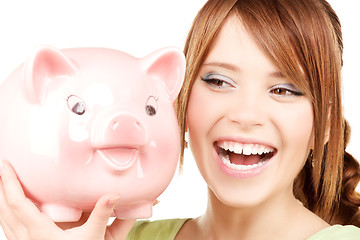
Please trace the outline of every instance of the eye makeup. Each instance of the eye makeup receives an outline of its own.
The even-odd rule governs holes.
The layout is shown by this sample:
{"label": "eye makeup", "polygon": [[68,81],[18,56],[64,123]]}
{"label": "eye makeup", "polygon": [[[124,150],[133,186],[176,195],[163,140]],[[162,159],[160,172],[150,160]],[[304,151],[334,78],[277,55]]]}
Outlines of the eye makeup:
{"label": "eye makeup", "polygon": [[292,84],[280,84],[274,86],[270,89],[270,93],[280,96],[302,96],[305,94],[302,92]]}
{"label": "eye makeup", "polygon": [[205,82],[210,86],[216,88],[220,88],[235,87],[236,85],[236,83],[231,79],[223,75],[215,73],[209,73],[202,76],[201,75],[201,80]]}

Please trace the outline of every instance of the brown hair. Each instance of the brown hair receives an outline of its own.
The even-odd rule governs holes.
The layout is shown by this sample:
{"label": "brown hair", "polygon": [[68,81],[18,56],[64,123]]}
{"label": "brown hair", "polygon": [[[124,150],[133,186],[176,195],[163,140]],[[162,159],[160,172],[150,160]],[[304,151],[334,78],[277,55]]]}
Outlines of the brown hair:
{"label": "brown hair", "polygon": [[184,85],[179,95],[176,106],[180,126],[182,134],[182,152],[180,165],[183,161],[183,152],[185,147],[184,134],[186,126],[186,115],[188,100],[192,86],[202,64],[205,60],[218,33],[229,15],[236,14],[263,51],[280,71],[308,96],[312,102],[314,114],[314,148],[309,155],[307,163],[299,174],[294,183],[294,195],[309,209],[331,224],[335,223],[360,225],[360,195],[354,191],[360,179],[360,170],[358,162],[349,154],[344,151],[349,137],[349,126],[343,118],[341,96],[342,38],[340,21],[331,7],[325,0],[209,0],[199,12],[188,35],[184,50],[187,62]]}

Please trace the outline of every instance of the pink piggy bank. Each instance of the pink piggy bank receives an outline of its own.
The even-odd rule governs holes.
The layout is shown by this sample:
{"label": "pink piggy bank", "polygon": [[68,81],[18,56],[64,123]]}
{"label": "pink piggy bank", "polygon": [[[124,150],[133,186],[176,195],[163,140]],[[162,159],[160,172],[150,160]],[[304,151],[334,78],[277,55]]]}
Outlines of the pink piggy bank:
{"label": "pink piggy bank", "polygon": [[13,72],[0,88],[0,159],[6,159],[12,164],[27,196],[46,214],[56,221],[75,221],[79,219],[83,211],[90,211],[100,197],[111,192],[119,192],[121,199],[113,212],[117,218],[144,218],[152,216],[152,202],[165,190],[175,173],[179,156],[179,130],[173,104],[181,88],[183,82],[185,63],[184,55],[178,50],[173,48],[164,48],[140,59],[116,50],[100,48],[78,48],[61,50],[41,45],[29,58],[25,63]]}

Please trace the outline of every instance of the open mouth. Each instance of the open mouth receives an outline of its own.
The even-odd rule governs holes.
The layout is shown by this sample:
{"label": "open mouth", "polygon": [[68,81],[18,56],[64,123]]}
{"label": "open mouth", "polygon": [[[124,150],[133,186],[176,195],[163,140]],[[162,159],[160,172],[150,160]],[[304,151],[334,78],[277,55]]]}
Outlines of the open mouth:
{"label": "open mouth", "polygon": [[118,147],[116,148],[108,148],[98,149],[97,151],[102,158],[108,163],[113,170],[123,171],[131,167],[135,162],[138,158],[139,153],[137,149],[133,148],[128,148]]}
{"label": "open mouth", "polygon": [[277,151],[275,148],[258,144],[246,144],[234,142],[225,141],[215,142],[215,146],[218,154],[221,160],[228,168],[236,170],[241,171],[251,170],[262,166],[266,163],[275,155]]}

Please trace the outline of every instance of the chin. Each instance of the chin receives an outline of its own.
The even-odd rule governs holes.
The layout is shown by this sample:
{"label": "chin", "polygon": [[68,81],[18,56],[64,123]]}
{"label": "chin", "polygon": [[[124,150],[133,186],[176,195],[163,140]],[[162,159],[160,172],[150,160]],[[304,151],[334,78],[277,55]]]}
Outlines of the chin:
{"label": "chin", "polygon": [[257,207],[265,203],[269,197],[270,192],[262,190],[250,189],[247,191],[244,189],[237,191],[233,189],[231,191],[223,189],[215,191],[211,189],[213,196],[222,204],[227,206],[228,207],[239,209],[244,209]]}

